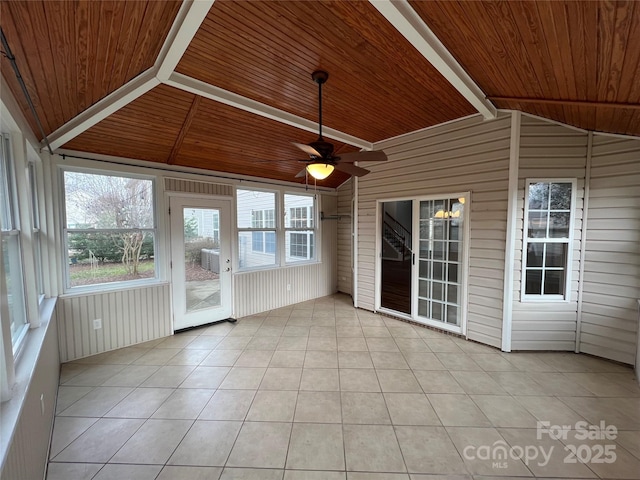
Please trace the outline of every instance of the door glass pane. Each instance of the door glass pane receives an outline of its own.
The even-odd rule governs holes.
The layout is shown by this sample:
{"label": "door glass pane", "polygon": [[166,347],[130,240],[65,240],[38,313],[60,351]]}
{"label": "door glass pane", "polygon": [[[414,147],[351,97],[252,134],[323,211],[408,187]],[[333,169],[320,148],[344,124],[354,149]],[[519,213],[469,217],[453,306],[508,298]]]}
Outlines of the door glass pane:
{"label": "door glass pane", "polygon": [[[461,319],[461,289],[458,283],[462,266],[460,262],[464,238],[464,231],[465,205],[464,198],[452,198],[441,200],[429,200],[420,202],[420,268],[418,274],[418,280],[420,288],[420,298],[418,304],[418,316],[459,326]],[[431,289],[422,288],[423,285],[430,285]],[[423,268],[429,264],[433,268]]]}
{"label": "door glass pane", "polygon": [[[383,202],[381,210],[382,220],[381,239],[382,248],[381,271],[381,306],[402,313],[411,314],[412,256],[413,252],[412,225],[413,201]],[[420,242],[418,250],[422,252],[419,257],[428,260],[430,245],[426,243]],[[430,271],[429,262],[419,261],[419,271]],[[421,229],[429,230],[428,224],[421,227]]]}
{"label": "door glass pane", "polygon": [[221,306],[219,274],[220,270],[220,235],[219,226],[220,211],[216,209],[196,208],[187,207],[183,209],[184,219],[184,233],[185,289],[187,312]]}

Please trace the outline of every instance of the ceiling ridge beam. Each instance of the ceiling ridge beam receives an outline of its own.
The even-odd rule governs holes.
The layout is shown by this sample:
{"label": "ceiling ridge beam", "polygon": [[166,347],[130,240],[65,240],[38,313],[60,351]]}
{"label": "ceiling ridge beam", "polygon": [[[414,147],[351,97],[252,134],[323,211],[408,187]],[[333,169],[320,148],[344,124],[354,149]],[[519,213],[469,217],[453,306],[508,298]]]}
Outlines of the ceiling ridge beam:
{"label": "ceiling ridge beam", "polygon": [[202,98],[201,96],[195,95],[191,106],[186,116],[179,134],[175,142],[171,152],[167,160],[167,164],[173,164],[183,144],[185,138],[189,130],[197,112]]}
{"label": "ceiling ridge beam", "polygon": [[456,90],[486,119],[494,119],[497,115],[497,109],[486,97],[484,93],[411,6],[407,0],[369,0],[372,5],[425,57]]}
{"label": "ceiling ridge beam", "polygon": [[166,39],[153,66],[128,82],[73,118],[57,129],[47,137],[53,151],[70,141],[123,107],[132,102],[160,84],[167,79],[176,67],[208,13],[215,0],[184,0],[173,22]]}
{"label": "ceiling ridge beam", "polygon": [[[174,72],[164,83],[171,86],[251,113],[313,133],[318,133],[318,123],[237,94],[180,73]],[[323,136],[355,146],[365,150],[373,150],[373,143],[323,125]]]}
{"label": "ceiling ridge beam", "polygon": [[157,77],[161,82],[165,82],[173,72],[205,19],[215,0],[184,0],[157,58],[154,65],[157,69]]}

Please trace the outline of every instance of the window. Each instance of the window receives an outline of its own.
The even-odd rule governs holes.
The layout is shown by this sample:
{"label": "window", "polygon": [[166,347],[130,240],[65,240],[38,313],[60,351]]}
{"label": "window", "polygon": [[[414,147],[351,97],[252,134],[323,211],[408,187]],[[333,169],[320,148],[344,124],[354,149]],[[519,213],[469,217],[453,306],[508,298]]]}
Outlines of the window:
{"label": "window", "polygon": [[523,299],[564,300],[567,296],[569,277],[568,270],[571,242],[573,196],[575,191],[575,180],[539,181],[528,180],[526,188],[525,223],[524,246]]}
{"label": "window", "polygon": [[315,202],[314,196],[308,195],[303,195],[285,194],[284,199],[285,221],[285,236],[286,262],[291,263],[311,260],[315,259],[315,224],[314,220],[315,210],[314,206]]}
{"label": "window", "polygon": [[240,269],[246,269],[276,265],[277,226],[276,217],[276,192],[269,192],[237,189],[237,217],[239,265]]}
{"label": "window", "polygon": [[69,171],[63,171],[65,224],[64,233],[66,249],[67,286],[71,288],[91,285],[141,281],[156,278],[155,253],[155,243],[156,235],[154,209],[154,182],[148,178]]}
{"label": "window", "polygon": [[[276,250],[276,235],[274,231],[252,231],[252,252],[275,254]],[[275,209],[268,209],[266,210],[252,210],[251,214],[252,218],[252,228],[257,229],[270,228],[275,229],[276,224],[275,219]]]}
{"label": "window", "polygon": [[37,172],[35,163],[28,163],[28,177],[30,192],[30,202],[33,252],[35,265],[36,283],[37,292],[40,299],[44,297],[44,286],[42,262],[42,248],[39,199],[37,180]]}
{"label": "window", "polygon": [[[14,172],[12,166],[9,138],[4,136],[0,136],[0,172],[0,206],[1,214],[0,231],[2,247],[2,278],[0,278],[0,287],[1,303],[8,306],[8,327],[3,323],[3,335],[10,335],[14,355],[16,354],[28,328],[26,316],[26,306],[22,262],[21,242],[18,218],[18,210]],[[6,314],[4,308],[2,313]]]}
{"label": "window", "polygon": [[239,266],[242,270],[311,261],[316,259],[316,219],[316,201],[314,195],[279,194],[275,192],[237,189],[237,215]]}

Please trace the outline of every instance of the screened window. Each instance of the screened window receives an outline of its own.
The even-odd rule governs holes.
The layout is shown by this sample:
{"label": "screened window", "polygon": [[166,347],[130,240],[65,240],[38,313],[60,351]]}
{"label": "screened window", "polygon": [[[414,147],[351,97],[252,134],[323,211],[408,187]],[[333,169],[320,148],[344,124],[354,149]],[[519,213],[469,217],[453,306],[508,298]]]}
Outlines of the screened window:
{"label": "screened window", "polygon": [[67,287],[76,287],[156,279],[155,252],[156,235],[154,209],[154,192],[153,181],[147,178],[68,171],[63,171],[64,195],[66,261],[67,267]]}
{"label": "screened window", "polygon": [[549,299],[565,299],[567,295],[569,254],[570,250],[573,200],[575,181],[528,181],[526,191],[524,259],[523,283],[524,299],[544,298]]}
{"label": "screened window", "polygon": [[284,199],[285,221],[285,236],[286,262],[291,263],[311,260],[315,259],[315,200],[314,196],[306,195],[285,194]]}
{"label": "screened window", "polygon": [[276,192],[271,192],[237,189],[237,216],[239,267],[244,270],[259,267],[276,266],[276,238],[277,234],[276,209]]}
{"label": "screened window", "polygon": [[28,168],[28,177],[30,192],[30,201],[32,233],[32,241],[36,274],[36,281],[37,293],[41,299],[44,295],[44,286],[42,262],[42,243],[41,224],[39,204],[39,198],[37,180],[37,171],[35,163],[29,163]]}
{"label": "screened window", "polygon": [[[10,335],[14,356],[28,329],[26,314],[26,305],[22,264],[21,240],[18,219],[18,208],[16,192],[15,175],[12,165],[9,137],[0,136],[0,167],[1,171],[0,182],[0,207],[2,214],[0,224],[0,231],[2,247],[2,276],[0,286],[1,303],[8,306],[8,326],[6,323],[7,319],[3,318],[2,331],[3,335]],[[4,307],[1,314],[5,314]]]}

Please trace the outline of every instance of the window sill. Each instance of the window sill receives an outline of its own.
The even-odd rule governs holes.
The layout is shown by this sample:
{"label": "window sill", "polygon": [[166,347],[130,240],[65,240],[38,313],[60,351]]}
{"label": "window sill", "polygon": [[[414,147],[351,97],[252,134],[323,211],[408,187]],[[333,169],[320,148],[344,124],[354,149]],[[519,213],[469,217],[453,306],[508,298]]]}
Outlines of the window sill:
{"label": "window sill", "polygon": [[170,284],[169,282],[162,280],[156,280],[152,281],[139,283],[127,283],[129,284],[118,283],[117,285],[105,284],[83,287],[76,287],[69,290],[60,296],[60,298],[68,298],[91,295],[97,295],[109,292],[114,292],[128,290],[142,289]]}
{"label": "window sill", "polygon": [[323,263],[317,260],[307,261],[303,262],[291,263],[283,265],[274,266],[270,266],[251,268],[241,269],[234,273],[238,275],[274,270],[287,269],[312,265],[317,265]]}
{"label": "window sill", "polygon": [[11,391],[11,398],[0,405],[0,416],[2,420],[0,424],[0,465],[4,465],[7,454],[18,423],[31,382],[41,351],[45,337],[51,325],[51,321],[56,303],[56,298],[44,299],[41,304],[40,313],[40,327],[29,330],[20,354],[15,366],[15,384]]}

